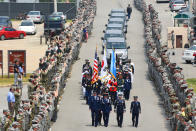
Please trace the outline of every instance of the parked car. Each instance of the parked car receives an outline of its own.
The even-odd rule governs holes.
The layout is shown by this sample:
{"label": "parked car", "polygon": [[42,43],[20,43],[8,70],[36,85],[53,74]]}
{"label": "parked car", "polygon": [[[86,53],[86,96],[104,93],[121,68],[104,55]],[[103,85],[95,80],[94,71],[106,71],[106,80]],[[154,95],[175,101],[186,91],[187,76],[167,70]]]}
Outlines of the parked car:
{"label": "parked car", "polygon": [[25,32],[27,33],[25,34],[31,34],[35,35],[36,33],[36,27],[33,21],[31,20],[23,20],[21,23],[20,27],[19,25],[19,30],[21,30]]}
{"label": "parked car", "polygon": [[16,38],[23,39],[26,35],[27,34],[23,31],[18,31],[11,27],[0,27],[0,39],[3,40],[12,38]]}
{"label": "parked car", "polygon": [[113,49],[115,49],[115,53],[117,57],[122,59],[123,60],[129,59],[128,58],[128,50],[130,47],[131,46],[127,46],[127,44],[125,40],[125,38],[119,37],[115,37],[111,38],[108,38],[106,41],[106,57],[109,63],[110,61],[112,50]]}
{"label": "parked car", "polygon": [[190,8],[189,10],[189,7],[184,7],[180,9],[178,13],[189,12]]}
{"label": "parked car", "polygon": [[186,7],[186,5],[184,1],[174,1],[171,6],[171,11],[178,11],[182,8]]}
{"label": "parked car", "polygon": [[0,16],[0,26],[5,27],[12,27],[12,23],[9,17],[7,16]]}
{"label": "parked car", "polygon": [[183,0],[170,0],[169,2],[169,6],[171,9],[172,4],[176,1],[185,1]]}
{"label": "parked car", "polygon": [[191,46],[189,49],[188,49],[184,51],[182,58],[184,60],[185,60],[186,63],[190,63],[193,62],[194,58],[193,54],[196,53],[196,45]]}
{"label": "parked car", "polygon": [[156,3],[165,2],[169,2],[169,0],[156,0]]}
{"label": "parked car", "polygon": [[67,16],[62,13],[64,12],[53,12],[52,15],[55,16],[61,16],[63,20],[66,20],[67,18]]}
{"label": "parked car", "polygon": [[31,19],[34,21],[32,22],[39,23],[43,23],[45,18],[45,17],[41,11],[30,11],[27,15],[26,19],[27,17],[27,19]]}
{"label": "parked car", "polygon": [[51,32],[51,31],[55,31],[56,34],[57,32],[57,34],[61,32],[61,31],[65,29],[65,21],[61,18],[63,17],[52,15],[50,16],[45,20],[44,25],[44,33],[47,34]]}

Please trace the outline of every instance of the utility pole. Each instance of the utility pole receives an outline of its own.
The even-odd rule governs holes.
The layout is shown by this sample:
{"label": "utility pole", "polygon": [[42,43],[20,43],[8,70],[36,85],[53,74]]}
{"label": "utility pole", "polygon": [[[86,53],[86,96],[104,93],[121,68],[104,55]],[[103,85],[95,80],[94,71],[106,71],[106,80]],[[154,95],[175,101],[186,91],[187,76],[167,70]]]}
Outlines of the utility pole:
{"label": "utility pole", "polygon": [[54,0],[54,12],[57,12],[57,0]]}

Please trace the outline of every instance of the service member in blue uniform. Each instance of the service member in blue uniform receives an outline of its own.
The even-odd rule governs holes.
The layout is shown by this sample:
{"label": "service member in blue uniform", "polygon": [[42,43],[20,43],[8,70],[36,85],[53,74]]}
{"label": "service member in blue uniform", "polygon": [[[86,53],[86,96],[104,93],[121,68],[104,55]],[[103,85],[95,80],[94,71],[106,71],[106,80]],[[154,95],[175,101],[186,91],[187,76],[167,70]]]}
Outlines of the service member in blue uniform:
{"label": "service member in blue uniform", "polygon": [[137,128],[138,127],[138,123],[139,115],[141,112],[141,106],[139,101],[138,100],[138,96],[134,96],[134,101],[131,102],[130,114],[131,112],[132,114],[132,122],[133,126]]}
{"label": "service member in blue uniform", "polygon": [[125,100],[123,98],[122,94],[120,94],[119,93],[118,98],[115,102],[114,107],[114,112],[118,113],[117,114],[117,118],[118,126],[121,127],[122,127],[123,119],[123,115],[126,110]]}
{"label": "service member in blue uniform", "polygon": [[112,108],[110,99],[108,97],[108,93],[106,93],[103,95],[102,102],[102,110],[103,114],[104,126],[107,127],[108,125],[109,119],[110,111],[112,111]]}
{"label": "service member in blue uniform", "polygon": [[99,113],[101,110],[101,98],[98,96],[97,95],[96,91],[93,91],[93,96],[90,97],[89,104],[89,108],[91,111],[92,122],[92,126],[93,126],[97,127],[99,119]]}
{"label": "service member in blue uniform", "polygon": [[86,73],[86,77],[83,77],[82,82],[82,86],[86,89],[85,96],[86,100],[86,104],[89,104],[89,100],[91,95],[92,89],[91,80],[92,82],[91,77],[89,73]]}
{"label": "service member in blue uniform", "polygon": [[127,76],[126,77],[124,81],[124,94],[125,100],[129,100],[130,92],[130,91],[132,87],[131,79]]}

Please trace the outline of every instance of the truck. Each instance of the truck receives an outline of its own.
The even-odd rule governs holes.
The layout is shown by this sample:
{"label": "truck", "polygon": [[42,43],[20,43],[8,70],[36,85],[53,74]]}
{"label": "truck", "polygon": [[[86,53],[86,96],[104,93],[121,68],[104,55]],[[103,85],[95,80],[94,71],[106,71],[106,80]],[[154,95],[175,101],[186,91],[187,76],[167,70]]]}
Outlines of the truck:
{"label": "truck", "polygon": [[65,21],[62,17],[54,15],[51,15],[47,17],[44,23],[44,34],[47,35],[45,34],[50,34],[51,32],[55,32],[55,34],[61,34],[59,33],[65,29]]}

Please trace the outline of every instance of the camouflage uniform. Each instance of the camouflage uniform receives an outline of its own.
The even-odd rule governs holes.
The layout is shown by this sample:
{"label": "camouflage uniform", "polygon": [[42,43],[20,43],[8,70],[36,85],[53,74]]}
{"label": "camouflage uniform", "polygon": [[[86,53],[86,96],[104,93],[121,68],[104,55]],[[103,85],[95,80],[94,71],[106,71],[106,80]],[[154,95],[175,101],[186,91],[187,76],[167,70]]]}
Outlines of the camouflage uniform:
{"label": "camouflage uniform", "polygon": [[16,89],[14,93],[15,97],[15,106],[14,104],[15,115],[19,114],[18,113],[18,109],[21,101],[21,93],[20,89],[21,91],[20,87],[16,87]]}

